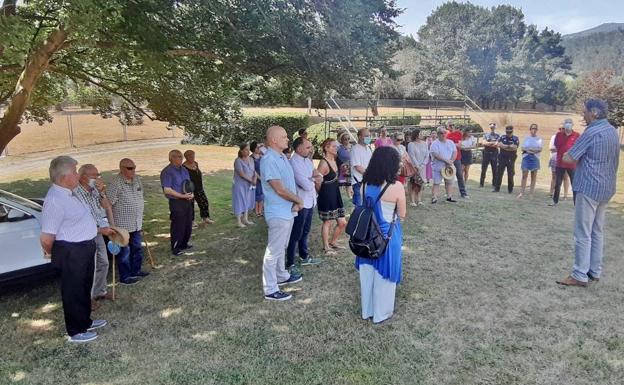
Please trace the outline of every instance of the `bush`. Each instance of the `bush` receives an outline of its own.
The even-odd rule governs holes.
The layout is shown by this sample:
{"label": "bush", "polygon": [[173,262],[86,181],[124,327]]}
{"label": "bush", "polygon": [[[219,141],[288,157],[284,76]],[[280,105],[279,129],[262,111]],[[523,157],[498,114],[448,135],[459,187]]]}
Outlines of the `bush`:
{"label": "bush", "polygon": [[301,128],[306,128],[309,124],[309,118],[307,114],[287,113],[282,114],[270,114],[262,115],[244,116],[239,120],[228,124],[216,125],[207,125],[203,133],[198,135],[193,135],[188,140],[189,143],[216,144],[227,146],[237,145],[241,143],[253,141],[263,141],[267,128],[272,125],[278,125],[283,127],[287,132],[290,138]]}
{"label": "bush", "polygon": [[380,116],[376,117],[372,125],[376,127],[385,126],[412,126],[419,125],[421,121],[421,116],[418,114],[407,114],[404,116]]}
{"label": "bush", "polygon": [[459,122],[457,123],[457,127],[461,130],[463,130],[467,128],[469,129],[474,133],[480,133],[484,132],[482,126],[477,123],[471,120],[465,123]]}

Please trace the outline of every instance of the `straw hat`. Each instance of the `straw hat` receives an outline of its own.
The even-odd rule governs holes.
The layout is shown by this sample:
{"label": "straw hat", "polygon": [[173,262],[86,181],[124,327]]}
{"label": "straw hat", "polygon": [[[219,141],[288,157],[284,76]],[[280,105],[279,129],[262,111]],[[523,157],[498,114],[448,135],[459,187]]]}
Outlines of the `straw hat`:
{"label": "straw hat", "polygon": [[455,165],[448,165],[441,171],[442,173],[442,177],[447,180],[450,180],[454,178],[456,174],[456,170],[454,166]]}
{"label": "straw hat", "polygon": [[111,229],[115,231],[115,233],[108,237],[112,242],[117,244],[120,246],[124,247],[128,245],[129,241],[129,232],[125,229],[118,227],[114,226],[110,226],[110,230]]}

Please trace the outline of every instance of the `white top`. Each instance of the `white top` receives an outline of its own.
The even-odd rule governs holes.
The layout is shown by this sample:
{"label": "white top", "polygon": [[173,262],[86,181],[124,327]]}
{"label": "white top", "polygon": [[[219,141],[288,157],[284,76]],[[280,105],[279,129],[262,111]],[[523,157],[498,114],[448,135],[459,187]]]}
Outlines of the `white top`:
{"label": "white top", "polygon": [[472,136],[471,136],[466,139],[460,141],[461,149],[464,150],[470,149],[476,146],[476,138]]}
{"label": "white top", "polygon": [[557,153],[555,145],[555,140],[556,134],[553,134],[550,140],[549,147],[550,152],[551,150],[551,154],[550,158],[551,160],[556,159]]}
{"label": "white top", "polygon": [[410,142],[408,145],[408,154],[413,165],[417,167],[422,167],[426,166],[426,164],[429,158],[429,149],[427,143],[423,141],[418,142]]}
{"label": "white top", "polygon": [[456,152],[456,147],[454,142],[448,139],[443,142],[437,139],[431,144],[430,151],[432,154],[432,167],[436,167],[440,168],[446,165],[444,162],[433,157],[434,152],[439,156],[447,160],[454,161],[455,157],[452,155]]}
{"label": "white top", "polygon": [[363,180],[363,175],[356,170],[354,166],[361,166],[367,168],[369,163],[372,156],[372,151],[369,146],[362,145],[358,143],[352,146],[351,151],[351,158],[350,162],[351,168],[352,184],[355,184]]}
{"label": "white top", "polygon": [[392,146],[397,150],[399,154],[401,159],[406,155],[407,151],[405,148],[405,146],[401,144],[399,144],[395,146]]}
{"label": "white top", "polygon": [[295,152],[289,161],[294,173],[295,180],[297,187],[297,195],[303,200],[304,208],[309,209],[314,208],[316,201],[316,191],[314,182],[312,179],[314,168],[312,161],[308,158],[304,158]]}
{"label": "white top", "polygon": [[[542,138],[540,137],[527,136],[524,140],[522,145],[521,148],[522,150],[529,149],[539,149],[539,151],[535,155],[539,158],[543,144]],[[528,153],[524,153],[523,152],[522,157],[529,155]]]}
{"label": "white top", "polygon": [[380,199],[382,214],[385,220],[390,223],[393,219],[394,213],[396,207],[396,203],[394,202],[386,202]]}
{"label": "white top", "polygon": [[90,240],[96,237],[97,233],[97,226],[89,207],[82,201],[69,189],[53,184],[48,191],[44,200],[41,223],[41,232],[55,236],[56,241],[79,242]]}

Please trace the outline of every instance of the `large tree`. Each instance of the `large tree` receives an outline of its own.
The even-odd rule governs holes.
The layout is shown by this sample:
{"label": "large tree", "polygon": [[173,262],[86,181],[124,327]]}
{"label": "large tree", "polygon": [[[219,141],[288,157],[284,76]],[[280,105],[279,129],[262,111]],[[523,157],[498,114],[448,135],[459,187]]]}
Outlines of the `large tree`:
{"label": "large tree", "polygon": [[96,87],[120,99],[152,119],[164,120],[182,126],[189,132],[200,131],[209,122],[220,122],[238,115],[237,90],[255,76],[295,85],[318,95],[331,88],[349,94],[351,85],[370,81],[372,70],[388,70],[388,59],[393,53],[393,42],[398,36],[394,19],[400,13],[393,0],[213,0],[33,0],[16,5],[16,1],[4,0],[0,24],[0,104],[6,103],[5,115],[0,122],[0,152],[18,133],[21,119],[48,119],[47,108],[62,99],[68,82]]}

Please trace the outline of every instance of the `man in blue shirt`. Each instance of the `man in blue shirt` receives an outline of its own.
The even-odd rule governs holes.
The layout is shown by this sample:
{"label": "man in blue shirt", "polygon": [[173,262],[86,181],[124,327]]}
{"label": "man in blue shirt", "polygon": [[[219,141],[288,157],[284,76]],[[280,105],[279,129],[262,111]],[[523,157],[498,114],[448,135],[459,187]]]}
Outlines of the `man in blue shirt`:
{"label": "man in blue shirt", "polygon": [[268,239],[263,262],[263,287],[265,299],[279,301],[290,300],[292,296],[279,290],[279,286],[302,281],[301,275],[295,274],[289,274],[285,267],[285,254],[295,216],[304,205],[303,200],[297,196],[297,188],[293,171],[288,159],[282,152],[288,148],[289,141],[286,131],[281,126],[272,126],[267,129],[266,138],[267,153],[263,156],[260,166],[261,181],[265,199],[265,211],[264,215],[268,226]]}
{"label": "man in blue shirt", "polygon": [[497,160],[499,151],[498,146],[498,142],[500,135],[495,132],[496,128],[496,123],[490,123],[489,126],[491,131],[483,136],[484,140],[483,145],[483,150],[480,180],[480,187],[484,187],[484,184],[488,166],[491,166],[492,172],[492,185],[494,185],[497,167]]}
{"label": "man in blue shirt", "polygon": [[172,150],[169,154],[169,158],[170,164],[161,171],[160,178],[163,191],[169,202],[171,224],[170,231],[171,238],[170,238],[172,254],[176,256],[182,255],[184,251],[193,247],[189,242],[191,237],[194,208],[193,202],[194,196],[192,191],[187,191],[185,186],[189,186],[190,176],[187,169],[182,166],[183,158],[182,153],[178,150]]}
{"label": "man in blue shirt", "polygon": [[587,99],[583,114],[585,120],[588,125],[585,131],[577,140],[570,150],[563,155],[563,162],[576,163],[575,176],[573,182],[573,190],[575,194],[575,218],[574,225],[575,257],[573,270],[570,276],[556,283],[563,285],[587,287],[588,282],[598,282],[602,272],[602,264],[604,248],[604,225],[608,202],[615,193],[617,172],[619,160],[619,142],[616,129],[607,121],[608,107],[605,101],[598,99]]}
{"label": "man in blue shirt", "polygon": [[498,141],[498,147],[500,150],[498,157],[498,164],[496,174],[495,172],[494,187],[493,192],[499,192],[502,182],[503,175],[506,169],[507,171],[508,181],[507,185],[509,194],[513,193],[515,168],[515,163],[517,156],[517,150],[519,146],[519,138],[513,134],[513,126],[510,125],[505,127],[506,135],[500,137]]}

